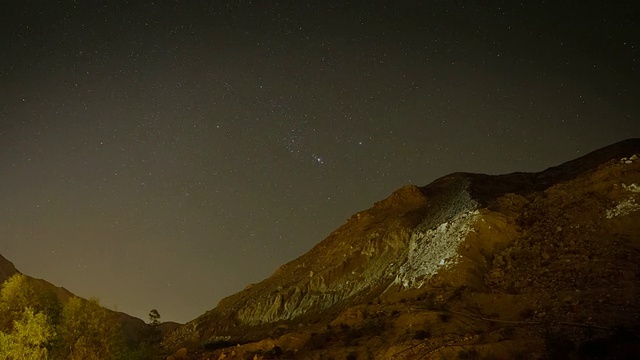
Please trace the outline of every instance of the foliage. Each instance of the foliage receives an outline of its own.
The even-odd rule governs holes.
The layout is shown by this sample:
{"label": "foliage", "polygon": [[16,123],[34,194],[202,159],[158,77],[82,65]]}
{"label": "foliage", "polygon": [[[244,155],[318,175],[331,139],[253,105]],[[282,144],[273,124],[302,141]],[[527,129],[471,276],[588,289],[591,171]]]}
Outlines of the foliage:
{"label": "foliage", "polygon": [[159,320],[161,316],[156,309],[152,309],[149,313],[149,325],[139,331],[137,335],[137,344],[133,344],[133,347],[127,350],[128,351],[124,358],[128,360],[148,359],[155,358],[161,346],[162,337],[162,333],[159,326],[161,324]]}
{"label": "foliage", "polygon": [[219,340],[216,340],[204,343],[203,346],[204,349],[209,351],[221,349],[233,346],[235,345],[235,343],[229,340],[217,339]]}
{"label": "foliage", "polygon": [[120,359],[127,360],[146,360],[155,358],[157,351],[157,349],[145,342],[142,342],[135,347],[136,348],[131,348],[125,349]]}
{"label": "foliage", "polygon": [[417,340],[424,340],[432,336],[430,330],[426,329],[420,329],[422,330],[417,330],[412,333],[412,339]]}
{"label": "foliage", "polygon": [[305,344],[305,348],[310,350],[314,350],[323,349],[327,348],[334,339],[332,339],[332,335],[331,331],[327,331],[319,333],[312,332],[308,340]]}
{"label": "foliage", "polygon": [[517,314],[519,315],[521,319],[526,320],[530,319],[535,315],[535,311],[531,308],[526,308],[522,310]]}
{"label": "foliage", "polygon": [[160,325],[160,321],[159,321],[161,317],[159,313],[156,309],[152,309],[148,314],[151,326],[156,327]]}
{"label": "foliage", "polygon": [[120,326],[115,315],[99,305],[98,300],[94,299],[88,301],[74,296],[65,305],[62,312],[62,320],[59,328],[61,344],[58,355],[61,358],[72,360],[79,359],[87,360],[94,359],[117,359],[124,351],[124,344],[120,330]]}
{"label": "foliage", "polygon": [[376,316],[368,319],[358,326],[352,326],[342,323],[337,327],[333,327],[328,325],[326,331],[319,333],[312,333],[304,347],[310,350],[324,349],[336,344],[340,344],[343,346],[357,346],[360,340],[382,335],[388,325],[384,317]]}
{"label": "foliage", "polygon": [[438,318],[439,318],[441,322],[446,323],[450,321],[452,316],[451,315],[450,313],[448,313],[442,312],[438,314]]}
{"label": "foliage", "polygon": [[21,319],[14,322],[13,331],[9,334],[0,333],[0,360],[46,360],[48,357],[48,350],[46,347],[56,334],[51,324],[49,319],[45,314],[41,313],[34,314],[33,308],[26,308],[23,312]]}
{"label": "foliage", "polygon": [[243,359],[255,359],[257,358],[267,360],[267,359],[290,360],[297,359],[295,351],[291,349],[285,351],[281,347],[276,345],[272,349],[268,350],[262,350],[250,351],[246,353],[243,357]]}
{"label": "foliage", "polygon": [[11,332],[15,321],[21,319],[26,308],[30,308],[35,313],[42,313],[47,315],[51,323],[54,324],[58,322],[61,309],[61,305],[54,292],[46,288],[40,283],[21,274],[15,274],[4,282],[0,291],[0,331],[7,333]]}
{"label": "foliage", "polygon": [[[144,360],[153,358],[157,344],[145,340],[132,349],[127,349],[122,336],[120,324],[116,314],[100,306],[96,299],[88,301],[77,297],[70,298],[63,306],[58,299],[56,293],[43,282],[17,273],[5,281],[0,288],[0,360],[95,360]],[[159,321],[159,313],[153,310],[154,320]],[[154,331],[154,339],[159,331],[156,327],[150,328]]]}
{"label": "foliage", "polygon": [[545,335],[545,345],[546,351],[550,358],[563,358],[567,359],[574,358],[576,348],[576,344],[569,338],[558,332],[549,330]]}
{"label": "foliage", "polygon": [[479,359],[480,357],[479,353],[474,349],[473,348],[469,349],[464,349],[464,348],[458,352],[456,358],[457,359],[462,360],[466,360]]}

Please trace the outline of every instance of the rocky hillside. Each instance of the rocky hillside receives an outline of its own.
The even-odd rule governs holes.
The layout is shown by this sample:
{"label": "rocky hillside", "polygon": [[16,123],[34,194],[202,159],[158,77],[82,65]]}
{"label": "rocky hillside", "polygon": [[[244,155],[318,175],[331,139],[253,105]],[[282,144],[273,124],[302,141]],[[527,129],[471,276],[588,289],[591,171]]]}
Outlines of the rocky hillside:
{"label": "rocky hillside", "polygon": [[406,186],[372,207],[356,214],[308,253],[278,269],[271,277],[221,301],[217,307],[169,334],[165,340],[167,347],[189,352],[194,359],[220,358],[381,359],[452,358],[587,358],[593,356],[620,358],[638,351],[640,325],[640,158],[640,139],[629,139],[539,173],[516,173],[496,176],[462,173],[447,175],[424,187]]}

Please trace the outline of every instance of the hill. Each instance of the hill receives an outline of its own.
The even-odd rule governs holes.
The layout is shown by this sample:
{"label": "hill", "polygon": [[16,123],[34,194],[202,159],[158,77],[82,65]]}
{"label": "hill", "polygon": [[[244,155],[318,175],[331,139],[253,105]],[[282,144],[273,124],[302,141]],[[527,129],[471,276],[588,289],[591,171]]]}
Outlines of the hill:
{"label": "hill", "polygon": [[14,274],[18,272],[13,263],[12,263],[1,255],[0,256],[0,284],[10,277]]}
{"label": "hill", "polygon": [[192,359],[219,358],[371,359],[460,358],[587,358],[594,356],[621,358],[637,353],[640,330],[640,266],[640,139],[630,139],[538,173],[515,173],[495,176],[465,173],[449,174],[424,187],[408,186],[398,190],[389,197],[356,214],[306,254],[280,267],[271,277],[221,301],[217,307],[170,333],[164,343],[172,349],[187,348]]}
{"label": "hill", "polygon": [[[136,342],[139,335],[148,326],[144,321],[140,319],[121,312],[115,312],[122,327],[124,337],[129,342]],[[58,287],[44,280],[27,277],[46,289],[52,291],[62,303],[66,303],[71,298],[77,296],[63,287]],[[15,274],[20,273],[10,261],[0,255],[0,284]]]}

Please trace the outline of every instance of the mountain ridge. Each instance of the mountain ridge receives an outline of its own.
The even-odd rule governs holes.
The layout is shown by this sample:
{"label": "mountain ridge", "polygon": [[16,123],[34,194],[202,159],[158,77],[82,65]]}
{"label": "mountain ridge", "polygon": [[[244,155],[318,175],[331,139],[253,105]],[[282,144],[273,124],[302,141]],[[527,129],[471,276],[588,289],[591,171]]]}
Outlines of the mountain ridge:
{"label": "mountain ridge", "polygon": [[[220,301],[216,307],[171,333],[164,341],[171,347],[185,346],[194,348],[223,340],[249,344],[288,333],[296,333],[290,326],[315,328],[313,324],[323,324],[339,318],[350,309],[372,303],[396,303],[415,295],[420,297],[432,290],[431,295],[445,288],[465,287],[480,293],[498,291],[498,280],[505,278],[504,256],[498,255],[523,239],[533,242],[534,236],[527,232],[557,219],[545,219],[546,214],[537,207],[555,195],[555,191],[567,183],[576,184],[577,189],[569,188],[564,193],[581,193],[588,202],[594,195],[599,209],[605,206],[607,197],[631,196],[633,201],[637,193],[625,190],[628,184],[616,182],[628,176],[632,184],[640,183],[639,161],[630,159],[640,153],[640,139],[628,139],[594,151],[578,158],[536,173],[519,172],[501,175],[489,175],[458,172],[444,176],[423,187],[405,186],[366,210],[360,211],[305,254],[282,266],[270,277]],[[568,206],[568,200],[562,197],[547,205],[551,208]],[[583,195],[580,185],[591,190]],[[546,259],[550,253],[544,252],[539,255]],[[300,350],[299,344],[290,348]],[[598,219],[599,213],[592,213]]]}
{"label": "mountain ridge", "polygon": [[1,284],[7,279],[18,272],[13,263],[4,257],[0,254],[0,284]]}

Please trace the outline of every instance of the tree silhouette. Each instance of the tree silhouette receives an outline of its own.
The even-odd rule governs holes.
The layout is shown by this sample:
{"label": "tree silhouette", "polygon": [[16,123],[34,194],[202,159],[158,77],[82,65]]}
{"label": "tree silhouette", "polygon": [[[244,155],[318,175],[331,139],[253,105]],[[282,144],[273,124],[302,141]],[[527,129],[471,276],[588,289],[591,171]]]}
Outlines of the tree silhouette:
{"label": "tree silhouette", "polygon": [[160,325],[160,321],[159,321],[161,317],[159,313],[156,309],[152,309],[148,314],[151,326],[156,327],[159,325]]}

